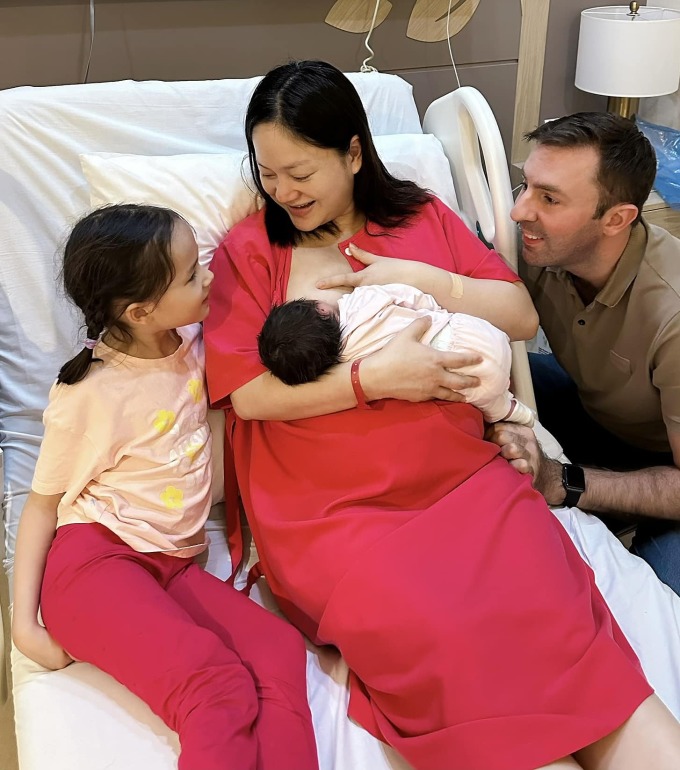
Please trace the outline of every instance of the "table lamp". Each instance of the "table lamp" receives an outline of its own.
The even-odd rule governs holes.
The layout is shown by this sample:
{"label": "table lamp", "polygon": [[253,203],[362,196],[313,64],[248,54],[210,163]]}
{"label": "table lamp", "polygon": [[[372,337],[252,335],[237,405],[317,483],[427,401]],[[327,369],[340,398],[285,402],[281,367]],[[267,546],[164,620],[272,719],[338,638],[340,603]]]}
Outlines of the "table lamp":
{"label": "table lamp", "polygon": [[583,10],[581,16],[575,83],[578,88],[591,93],[608,96],[607,110],[631,118],[637,110],[640,97],[660,96],[677,91],[680,81],[680,10],[652,7],[640,7],[637,2],[631,2],[629,6],[605,6]]}

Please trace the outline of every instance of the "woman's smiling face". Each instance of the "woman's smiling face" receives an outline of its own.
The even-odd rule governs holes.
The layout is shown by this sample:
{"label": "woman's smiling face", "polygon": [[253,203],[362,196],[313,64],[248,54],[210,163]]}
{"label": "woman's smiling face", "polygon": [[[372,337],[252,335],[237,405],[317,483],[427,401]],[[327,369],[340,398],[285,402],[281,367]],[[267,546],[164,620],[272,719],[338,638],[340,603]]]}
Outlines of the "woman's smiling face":
{"label": "woman's smiling face", "polygon": [[311,232],[330,222],[334,222],[340,231],[354,231],[357,218],[354,202],[354,176],[361,167],[361,148],[358,138],[354,137],[346,154],[340,154],[335,150],[318,147],[298,138],[276,123],[261,123],[253,129],[253,143],[262,186],[271,199],[288,213],[296,229],[303,232]]}

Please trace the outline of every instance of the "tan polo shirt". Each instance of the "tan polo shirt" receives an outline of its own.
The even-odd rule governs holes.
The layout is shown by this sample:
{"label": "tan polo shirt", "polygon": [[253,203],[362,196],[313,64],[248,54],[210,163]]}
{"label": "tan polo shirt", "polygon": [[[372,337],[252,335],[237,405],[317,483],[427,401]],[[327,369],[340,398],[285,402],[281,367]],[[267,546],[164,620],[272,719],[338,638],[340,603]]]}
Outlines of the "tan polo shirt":
{"label": "tan polo shirt", "polygon": [[656,451],[670,451],[668,433],[680,432],[680,241],[658,226],[641,223],[633,229],[627,247],[609,280],[591,303],[585,306],[573,285],[570,274],[561,269],[522,266],[522,273],[538,311],[542,328],[558,361],[575,381],[584,407],[595,420],[618,437],[640,448]]}

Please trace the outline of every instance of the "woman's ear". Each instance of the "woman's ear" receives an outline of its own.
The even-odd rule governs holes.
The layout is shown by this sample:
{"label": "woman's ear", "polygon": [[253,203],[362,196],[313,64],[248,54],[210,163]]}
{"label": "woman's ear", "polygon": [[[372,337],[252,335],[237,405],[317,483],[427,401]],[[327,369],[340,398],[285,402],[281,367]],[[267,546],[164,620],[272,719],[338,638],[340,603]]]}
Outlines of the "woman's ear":
{"label": "woman's ear", "polygon": [[352,137],[349,147],[348,154],[349,155],[352,173],[355,174],[359,171],[362,165],[362,149],[360,140],[358,134]]}

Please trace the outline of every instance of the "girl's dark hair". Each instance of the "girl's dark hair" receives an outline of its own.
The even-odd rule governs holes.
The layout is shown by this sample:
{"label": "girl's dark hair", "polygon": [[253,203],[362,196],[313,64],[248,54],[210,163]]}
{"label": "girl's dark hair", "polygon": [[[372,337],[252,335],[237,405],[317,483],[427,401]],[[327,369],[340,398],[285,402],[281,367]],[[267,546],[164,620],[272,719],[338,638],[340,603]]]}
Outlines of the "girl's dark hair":
{"label": "girl's dark hair", "polygon": [[[367,219],[383,228],[391,228],[401,225],[412,216],[431,198],[430,194],[411,181],[397,179],[389,173],[379,158],[372,140],[365,110],[354,86],[337,68],[323,61],[308,60],[291,62],[275,68],[265,75],[254,91],[247,109],[245,127],[251,172],[258,191],[266,201],[265,222],[269,240],[277,245],[286,246],[299,244],[303,236],[295,227],[287,213],[267,195],[262,184],[253,143],[253,130],[262,123],[277,124],[296,137],[318,147],[337,151],[341,155],[347,154],[353,137],[358,136],[362,151],[362,164],[354,180],[354,205]],[[317,233],[338,233],[333,222],[318,227]]]}
{"label": "girl's dark hair", "polygon": [[[67,295],[83,313],[87,337],[96,341],[105,330],[125,339],[131,339],[131,335],[121,316],[130,303],[159,300],[174,278],[174,267],[170,253],[173,228],[180,215],[168,209],[149,205],[120,204],[108,206],[95,210],[78,221],[71,232],[64,249],[62,279]],[[94,359],[92,350],[87,347],[62,366],[57,379],[58,383],[73,384],[85,378]]]}
{"label": "girl's dark hair", "polygon": [[273,306],[258,336],[258,348],[261,360],[271,373],[287,385],[296,385],[314,381],[340,361],[342,349],[341,328],[337,317],[319,312],[316,301],[308,299],[297,299]]}

